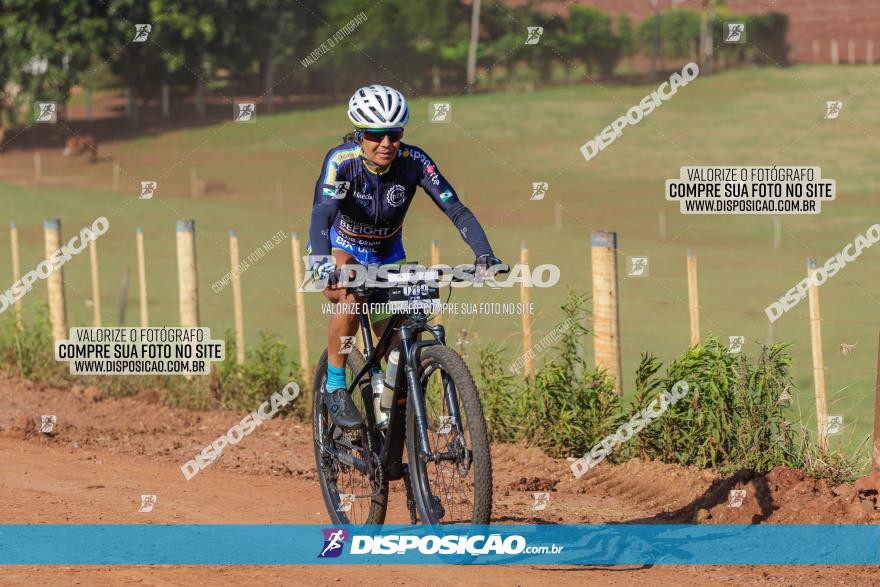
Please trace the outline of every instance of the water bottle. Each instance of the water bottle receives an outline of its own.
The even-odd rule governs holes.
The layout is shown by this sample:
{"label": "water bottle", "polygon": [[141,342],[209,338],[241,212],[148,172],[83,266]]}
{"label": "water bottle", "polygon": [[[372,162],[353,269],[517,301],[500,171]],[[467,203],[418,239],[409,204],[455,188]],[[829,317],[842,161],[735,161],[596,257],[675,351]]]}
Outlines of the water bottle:
{"label": "water bottle", "polygon": [[380,370],[376,370],[371,376],[372,397],[377,428],[383,429],[387,426],[388,420],[388,413],[381,410],[381,404],[385,388],[384,381],[384,373]]}
{"label": "water bottle", "polygon": [[385,388],[382,395],[381,404],[381,409],[386,412],[391,411],[395,383],[399,360],[399,350],[394,350],[390,353],[386,367],[385,380]]}

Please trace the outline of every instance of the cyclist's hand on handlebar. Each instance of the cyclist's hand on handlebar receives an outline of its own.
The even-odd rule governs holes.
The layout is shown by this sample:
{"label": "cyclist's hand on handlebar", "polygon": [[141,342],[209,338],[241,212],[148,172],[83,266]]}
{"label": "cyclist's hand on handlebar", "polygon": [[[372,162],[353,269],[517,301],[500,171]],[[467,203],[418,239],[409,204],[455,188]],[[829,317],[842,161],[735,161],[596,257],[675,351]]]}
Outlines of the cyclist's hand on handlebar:
{"label": "cyclist's hand on handlebar", "polygon": [[313,274],[313,278],[316,283],[327,281],[327,287],[334,289],[339,279],[339,271],[336,267],[335,262],[329,261],[315,263],[312,268]]}
{"label": "cyclist's hand on handlebar", "polygon": [[509,273],[509,266],[503,263],[499,258],[489,254],[485,254],[477,257],[474,264],[475,268],[475,273],[483,277],[489,276],[493,276],[497,274]]}

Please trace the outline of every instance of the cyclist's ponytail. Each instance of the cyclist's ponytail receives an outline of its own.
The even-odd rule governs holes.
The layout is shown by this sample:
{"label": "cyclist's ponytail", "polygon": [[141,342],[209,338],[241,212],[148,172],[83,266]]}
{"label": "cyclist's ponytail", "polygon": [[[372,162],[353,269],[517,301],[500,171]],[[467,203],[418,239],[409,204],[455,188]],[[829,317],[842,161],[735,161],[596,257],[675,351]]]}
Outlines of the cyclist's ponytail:
{"label": "cyclist's ponytail", "polygon": [[342,139],[344,143],[351,143],[360,144],[362,138],[361,131],[356,129],[351,131],[350,131],[343,136]]}

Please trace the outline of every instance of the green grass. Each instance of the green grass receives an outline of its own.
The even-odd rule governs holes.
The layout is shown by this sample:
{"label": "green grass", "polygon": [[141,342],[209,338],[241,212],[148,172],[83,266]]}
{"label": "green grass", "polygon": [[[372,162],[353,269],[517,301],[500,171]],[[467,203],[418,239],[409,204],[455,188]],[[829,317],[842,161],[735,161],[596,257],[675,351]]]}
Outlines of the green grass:
{"label": "green grass", "polygon": [[[651,258],[649,279],[620,278],[624,387],[631,395],[640,353],[650,350],[665,362],[683,352],[689,341],[685,252],[690,245],[698,252],[702,335],[745,335],[752,352],[768,335],[763,308],[802,278],[808,255],[822,261],[872,224],[878,179],[870,160],[875,142],[871,129],[880,128],[880,98],[868,91],[877,74],[873,68],[806,66],[786,70],[746,69],[696,80],[587,164],[578,148],[655,87],[577,85],[530,92],[451,97],[453,123],[428,124],[429,99],[414,99],[406,140],[425,148],[486,228],[497,253],[508,262],[518,260],[520,240],[528,240],[532,264],[557,263],[564,273],[558,287],[530,292],[538,312],[533,324],[533,343],[560,321],[566,287],[590,291],[589,232],[598,228],[618,231],[621,272],[628,255],[646,254]],[[203,323],[221,333],[232,324],[232,288],[215,295],[210,286],[228,271],[227,231],[237,229],[243,258],[280,229],[307,233],[313,186],[323,155],[347,129],[342,104],[329,108],[269,116],[260,114],[255,124],[229,124],[189,129],[101,147],[122,164],[125,194],[110,192],[110,164],[89,166],[46,152],[42,166],[53,187],[26,187],[0,183],[3,247],[8,250],[6,223],[15,220],[21,228],[24,272],[36,265],[42,254],[42,219],[61,216],[66,236],[103,214],[110,218],[111,231],[99,241],[105,322],[114,325],[120,279],[125,264],[133,268],[128,323],[137,321],[134,228],[143,225],[146,237],[151,322],[173,324],[177,317],[174,220],[196,218]],[[677,176],[682,165],[764,165],[820,165],[824,176],[837,179],[838,200],[824,205],[821,216],[784,217],[781,251],[772,250],[772,221],[766,216],[682,216],[663,197],[664,179]],[[870,249],[821,288],[826,377],[831,414],[845,414],[847,430],[831,442],[853,448],[871,429],[880,277],[875,265],[879,250]],[[242,276],[248,345],[255,343],[262,328],[296,344],[290,247],[276,247]],[[445,217],[420,193],[410,211],[404,233],[409,258],[428,260],[430,239],[439,239],[444,262],[468,262],[472,255]],[[805,422],[815,426],[806,300],[777,322],[776,339],[790,342],[797,402]],[[451,316],[445,322],[455,334],[462,327],[479,334],[479,342],[507,343],[510,360],[520,355],[519,316]],[[71,324],[90,321],[88,260],[83,255],[65,267]],[[309,350],[314,361],[324,345],[325,322],[316,294],[309,298]],[[194,165],[203,179],[224,181],[233,193],[188,199],[189,171]],[[457,301],[518,301],[518,290],[455,291]],[[137,181],[159,179],[156,199],[136,201]],[[825,100],[845,101],[840,120],[823,121]],[[550,191],[544,201],[529,201],[532,181],[550,181]],[[553,227],[553,201],[564,204],[564,230],[557,234]],[[657,213],[664,209],[669,223],[666,243],[658,238]],[[279,178],[285,186],[284,209],[276,207],[274,183]],[[46,298],[42,282],[23,302],[27,305]],[[10,273],[8,255],[0,255],[0,273],[6,282]],[[847,357],[836,352],[840,343],[859,342]]]}

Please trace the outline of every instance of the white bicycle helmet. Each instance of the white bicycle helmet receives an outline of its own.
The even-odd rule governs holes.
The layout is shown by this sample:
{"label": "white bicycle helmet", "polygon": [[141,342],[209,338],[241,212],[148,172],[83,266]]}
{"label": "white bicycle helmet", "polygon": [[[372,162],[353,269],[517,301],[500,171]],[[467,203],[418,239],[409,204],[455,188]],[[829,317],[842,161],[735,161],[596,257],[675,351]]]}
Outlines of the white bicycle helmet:
{"label": "white bicycle helmet", "polygon": [[384,129],[402,127],[409,121],[409,110],[406,100],[402,94],[391,87],[374,84],[360,88],[351,97],[347,114],[351,122],[358,128]]}

